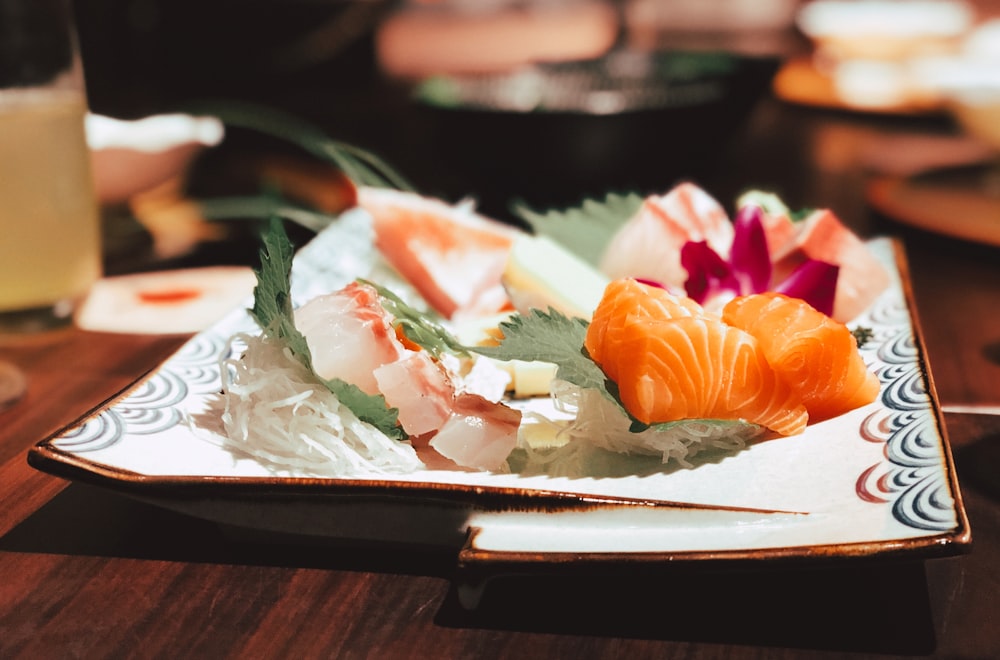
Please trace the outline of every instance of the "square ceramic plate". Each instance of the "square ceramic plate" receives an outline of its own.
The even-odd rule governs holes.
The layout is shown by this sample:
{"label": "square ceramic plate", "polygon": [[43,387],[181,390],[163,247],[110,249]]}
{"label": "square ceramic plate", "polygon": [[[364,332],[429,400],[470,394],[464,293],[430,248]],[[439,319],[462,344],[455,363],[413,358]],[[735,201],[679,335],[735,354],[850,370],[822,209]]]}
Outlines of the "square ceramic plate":
{"label": "square ceramic plate", "polygon": [[[970,541],[969,529],[913,311],[902,251],[891,239],[876,239],[869,244],[893,274],[893,284],[855,324],[871,327],[875,337],[861,351],[883,384],[879,400],[835,419],[811,425],[803,435],[757,443],[733,455],[688,468],[665,465],[631,475],[610,469],[574,478],[429,469],[403,476],[372,479],[309,478],[274,473],[255,460],[223,449],[205,412],[220,388],[219,361],[233,333],[256,330],[244,306],[194,338],[150,376],[108,407],[34,447],[28,458],[34,467],[66,478],[97,484],[167,508],[223,523],[270,533],[451,545],[461,549],[460,566],[482,568],[520,562],[542,566],[566,562],[719,560],[949,555],[965,550]],[[298,252],[293,272],[293,297],[300,302],[362,276],[398,286],[372,246],[370,222],[361,214],[348,214]]]}

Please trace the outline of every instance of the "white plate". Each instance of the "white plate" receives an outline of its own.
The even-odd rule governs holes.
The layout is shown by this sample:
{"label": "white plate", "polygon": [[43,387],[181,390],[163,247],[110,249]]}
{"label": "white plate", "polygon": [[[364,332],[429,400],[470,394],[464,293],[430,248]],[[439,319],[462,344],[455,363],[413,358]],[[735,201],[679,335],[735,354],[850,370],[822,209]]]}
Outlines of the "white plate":
{"label": "white plate", "polygon": [[[719,560],[948,555],[967,549],[970,533],[916,325],[901,249],[890,239],[877,239],[870,244],[894,274],[893,284],[856,323],[871,327],[875,337],[861,352],[884,386],[879,401],[832,420],[811,425],[803,435],[758,443],[734,455],[689,469],[670,466],[641,474],[571,478],[434,470],[388,479],[318,479],[274,474],[253,459],[235,456],[212,440],[201,412],[220,387],[218,359],[234,331],[254,328],[243,307],[198,335],[154,373],[111,406],[33,448],[28,459],[37,468],[70,479],[97,484],[155,504],[211,520],[270,533],[460,546],[460,566],[467,569],[515,564],[558,565],[571,556],[575,562]],[[299,302],[359,275],[386,279],[384,265],[373,268],[370,228],[364,217],[349,214],[298,253],[293,276],[293,297]]]}

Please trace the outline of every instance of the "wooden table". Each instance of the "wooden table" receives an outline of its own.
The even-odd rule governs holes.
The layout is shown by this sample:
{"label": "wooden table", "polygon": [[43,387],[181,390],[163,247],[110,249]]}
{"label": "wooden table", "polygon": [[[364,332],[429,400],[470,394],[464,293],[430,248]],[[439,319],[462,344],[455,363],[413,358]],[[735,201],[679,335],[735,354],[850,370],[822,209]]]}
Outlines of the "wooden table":
{"label": "wooden table", "polygon": [[841,658],[879,654],[957,658],[1000,657],[1000,368],[1000,252],[914,231],[873,215],[864,202],[864,185],[873,173],[935,160],[952,131],[946,122],[846,116],[767,103],[755,114],[744,138],[730,148],[725,166],[703,184],[724,201],[749,184],[791,192],[793,204],[830,205],[861,233],[895,233],[903,238],[913,271],[913,285],[938,390],[954,450],[975,541],[971,554],[926,562],[841,565],[755,572],[694,574],[675,571],[508,577],[491,582],[479,610],[463,611],[451,586],[454,552],[342,543],[321,546],[256,538],[35,471],[24,460],[29,447],[107,400],[168,356],[185,338],[96,334],[73,329],[2,346],[0,357],[12,359],[27,369],[31,388],[24,402],[0,416],[0,658],[86,657],[603,658],[609,657],[764,658]]}

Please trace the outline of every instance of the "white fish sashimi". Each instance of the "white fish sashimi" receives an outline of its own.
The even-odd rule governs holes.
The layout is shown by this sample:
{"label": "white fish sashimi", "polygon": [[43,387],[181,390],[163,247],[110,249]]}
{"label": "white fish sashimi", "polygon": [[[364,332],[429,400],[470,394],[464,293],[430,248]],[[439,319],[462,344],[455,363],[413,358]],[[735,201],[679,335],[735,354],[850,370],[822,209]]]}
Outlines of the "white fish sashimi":
{"label": "white fish sashimi", "polygon": [[723,259],[728,256],[735,231],[725,210],[714,198],[693,183],[681,183],[665,195],[648,197],[634,216],[622,226],[609,243],[601,259],[600,270],[611,278],[631,277],[649,279],[671,288],[682,288],[687,278],[687,273],[680,261],[681,248],[689,241],[706,241]]}
{"label": "white fish sashimi", "polygon": [[455,395],[455,387],[441,367],[425,353],[411,351],[400,359],[379,367],[374,374],[381,392],[390,406],[398,409],[399,423],[408,434],[416,436],[432,432],[440,428],[448,419],[451,413],[451,405]]}
{"label": "white fish sashimi", "polygon": [[444,425],[429,442],[430,446],[443,456],[450,459],[460,466],[486,470],[494,470],[502,466],[511,452],[517,445],[521,416],[520,411],[491,402],[479,395],[464,393],[456,397],[452,414]]}
{"label": "white fish sashimi", "polygon": [[370,394],[382,394],[388,406],[397,409],[399,422],[405,432],[414,437],[430,438],[430,446],[460,466],[481,469],[499,469],[516,444],[520,413],[502,404],[468,392],[459,375],[425,352],[407,349],[396,335],[392,317],[381,305],[377,291],[371,286],[355,282],[334,293],[315,298],[296,312],[296,324],[308,341],[316,374],[325,379],[337,378],[356,385]]}
{"label": "white fish sashimi", "polygon": [[379,390],[374,371],[380,366],[398,360],[406,349],[396,337],[389,318],[383,310],[374,288],[356,283],[351,283],[339,291],[312,299],[295,312],[295,325],[307,339],[315,372],[324,379],[339,378],[357,386],[369,394],[377,394]]}

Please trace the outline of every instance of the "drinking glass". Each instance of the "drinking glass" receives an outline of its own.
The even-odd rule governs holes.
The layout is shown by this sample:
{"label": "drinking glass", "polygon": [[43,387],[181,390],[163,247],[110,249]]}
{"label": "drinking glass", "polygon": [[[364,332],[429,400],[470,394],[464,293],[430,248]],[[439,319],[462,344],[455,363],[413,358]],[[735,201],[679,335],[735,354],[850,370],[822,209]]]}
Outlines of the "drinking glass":
{"label": "drinking glass", "polygon": [[[70,1],[66,0],[0,0],[0,334],[34,332],[70,323],[75,305],[81,300],[101,273],[100,229],[84,126],[87,105]],[[8,391],[12,371],[9,366],[0,369],[0,393]],[[17,383],[6,398],[17,397]]]}

